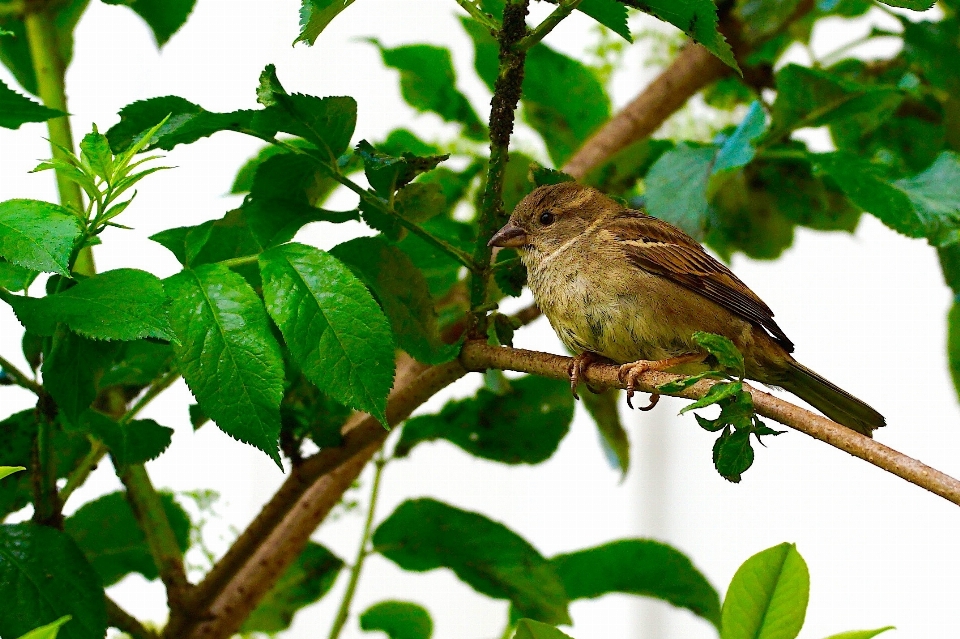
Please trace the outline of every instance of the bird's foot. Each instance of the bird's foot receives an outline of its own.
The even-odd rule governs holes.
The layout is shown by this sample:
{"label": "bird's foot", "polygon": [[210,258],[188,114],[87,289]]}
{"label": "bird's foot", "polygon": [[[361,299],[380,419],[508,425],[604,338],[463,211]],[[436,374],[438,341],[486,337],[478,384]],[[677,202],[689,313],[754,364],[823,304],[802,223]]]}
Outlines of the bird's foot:
{"label": "bird's foot", "polygon": [[[572,395],[576,399],[580,399],[576,389],[579,383],[584,380],[586,370],[593,363],[604,361],[604,358],[590,351],[586,351],[574,357],[568,368],[568,373]],[[600,392],[592,387],[587,383],[587,389],[596,394]]]}
{"label": "bird's foot", "polygon": [[[633,409],[632,399],[635,393],[636,384],[640,376],[649,371],[663,371],[682,364],[702,361],[706,356],[700,352],[676,357],[652,361],[642,360],[622,365],[618,372],[618,377],[625,386],[628,406]],[[647,406],[638,408],[642,411],[652,410],[658,402],[660,397],[659,393],[651,393],[650,402]]]}

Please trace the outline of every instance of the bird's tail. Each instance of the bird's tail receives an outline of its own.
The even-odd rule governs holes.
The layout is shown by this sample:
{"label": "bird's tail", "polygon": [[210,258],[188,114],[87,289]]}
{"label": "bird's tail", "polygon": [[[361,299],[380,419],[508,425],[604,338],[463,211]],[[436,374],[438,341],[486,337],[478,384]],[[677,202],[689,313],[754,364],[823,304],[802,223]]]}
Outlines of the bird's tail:
{"label": "bird's tail", "polygon": [[872,431],[885,425],[885,418],[879,413],[868,405],[796,361],[790,361],[785,377],[779,384],[785,389],[796,395],[816,408],[829,418],[866,436],[872,436]]}

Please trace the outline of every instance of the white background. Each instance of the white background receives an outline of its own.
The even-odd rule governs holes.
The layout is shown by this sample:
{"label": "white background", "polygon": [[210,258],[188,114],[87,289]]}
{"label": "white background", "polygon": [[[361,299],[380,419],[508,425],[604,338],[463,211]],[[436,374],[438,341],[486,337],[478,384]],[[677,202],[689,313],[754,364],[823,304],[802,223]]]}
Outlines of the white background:
{"label": "white background", "polygon": [[[738,565],[753,553],[783,541],[795,542],[811,568],[812,590],[804,637],[817,639],[842,630],[898,625],[898,638],[951,637],[959,626],[956,604],[960,590],[960,509],[846,454],[794,432],[770,441],[740,485],[727,484],[711,467],[712,436],[697,428],[692,417],[674,418],[682,404],[666,398],[653,413],[624,413],[634,451],[633,469],[623,483],[603,458],[592,424],[579,407],[571,432],[554,458],[542,466],[513,468],[475,459],[446,443],[420,445],[409,459],[387,466],[378,516],[382,520],[405,498],[429,495],[502,521],[549,556],[625,537],[653,537],[686,552],[722,593]],[[187,25],[158,53],[144,24],[129,10],[93,2],[77,29],[74,61],[68,73],[69,104],[78,140],[93,121],[106,131],[119,108],[137,99],[175,94],[215,111],[254,108],[258,73],[272,62],[288,90],[324,95],[352,95],[360,102],[356,139],[381,139],[395,126],[410,126],[428,140],[448,139],[453,129],[432,115],[418,115],[400,99],[395,72],[384,68],[375,49],[360,38],[377,37],[388,46],[424,42],[451,47],[461,86],[486,120],[490,95],[472,71],[472,50],[455,17],[462,12],[452,0],[361,0],[336,19],[314,48],[289,46],[298,33],[296,0],[248,1],[200,0]],[[737,256],[732,267],[776,312],[779,323],[797,344],[797,358],[879,409],[889,419],[878,440],[960,477],[960,419],[945,359],[945,317],[950,301],[932,249],[921,241],[904,239],[866,215],[855,235],[798,232],[794,246],[776,262],[756,262]],[[95,255],[100,269],[137,266],[164,278],[179,269],[171,254],[146,238],[159,230],[216,219],[239,202],[226,194],[239,163],[260,145],[238,134],[223,133],[169,153],[165,163],[178,167],[142,181],[139,196],[122,221],[137,230],[107,232]],[[187,418],[188,390],[179,382],[143,414],[177,430],[170,451],[148,466],[157,486],[174,490],[210,488],[223,494],[208,537],[217,553],[254,515],[284,477],[264,455],[207,426],[194,434]],[[478,595],[445,570],[408,574],[374,555],[361,580],[353,612],[385,598],[411,599],[431,609],[437,638],[481,639],[500,636],[508,604]],[[572,604],[575,638],[703,638],[716,636],[709,624],[663,603],[613,595]],[[0,200],[17,197],[56,200],[52,174],[27,174],[48,153],[45,125],[33,124],[16,131],[0,130]],[[134,615],[160,622],[165,614],[162,587],[132,575],[109,592]],[[351,562],[363,515],[357,509],[323,525],[313,537]],[[318,605],[301,613],[286,637],[325,636],[347,578],[343,573],[333,591]],[[648,49],[631,47],[612,88],[617,107],[631,99],[656,71],[642,66]],[[550,45],[578,56],[595,38],[591,21],[577,13],[546,39]],[[815,32],[814,49],[821,56],[864,33],[866,23],[831,20]],[[67,511],[120,486],[106,462],[68,503]],[[20,327],[9,308],[0,308],[0,352],[21,366]],[[359,225],[339,227],[319,223],[299,237],[326,249],[363,230]],[[518,333],[517,346],[563,352],[547,324],[542,320]],[[30,406],[31,397],[17,388],[0,389],[3,415]],[[521,132],[517,146],[546,159],[534,136]],[[480,380],[475,374],[454,386],[449,394],[469,395]],[[888,57],[896,52],[889,41],[864,53]],[[806,137],[826,150],[826,136],[814,130]],[[353,618],[342,636],[362,636]],[[897,24],[875,11],[869,17],[888,27]],[[797,46],[788,57],[804,63],[807,54]],[[352,497],[365,500],[368,476]],[[432,400],[424,410],[439,409],[447,395]],[[542,17],[549,7],[537,6],[534,16]],[[15,87],[7,71],[0,78]]]}

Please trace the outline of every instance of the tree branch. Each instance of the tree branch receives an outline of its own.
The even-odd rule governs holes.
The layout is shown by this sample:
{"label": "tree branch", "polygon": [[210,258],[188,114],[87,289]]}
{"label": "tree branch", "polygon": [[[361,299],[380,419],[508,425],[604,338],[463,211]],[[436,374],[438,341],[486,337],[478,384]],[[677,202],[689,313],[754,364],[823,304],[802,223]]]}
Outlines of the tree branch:
{"label": "tree branch", "polygon": [[120,606],[108,596],[106,598],[106,606],[108,626],[118,629],[136,639],[159,639],[159,635],[154,631],[146,628],[142,623],[120,607]]}
{"label": "tree branch", "polygon": [[[878,442],[821,416],[744,384],[751,394],[756,412],[864,460],[960,506],[960,481]],[[568,379],[568,368],[573,358],[525,350],[491,346],[479,341],[466,342],[461,352],[460,361],[467,370],[480,371],[491,368],[529,373],[556,379]],[[608,388],[623,388],[624,384],[618,379],[619,365],[593,364],[586,371],[585,380],[595,387]],[[680,375],[650,371],[639,377],[638,390],[651,393],[667,382],[682,379]],[[690,399],[700,399],[716,381],[703,380],[674,396]]]}
{"label": "tree branch", "polygon": [[30,391],[39,396],[43,391],[42,387],[34,381],[10,362],[4,358],[0,357],[0,371],[6,374],[11,381],[15,384]]}

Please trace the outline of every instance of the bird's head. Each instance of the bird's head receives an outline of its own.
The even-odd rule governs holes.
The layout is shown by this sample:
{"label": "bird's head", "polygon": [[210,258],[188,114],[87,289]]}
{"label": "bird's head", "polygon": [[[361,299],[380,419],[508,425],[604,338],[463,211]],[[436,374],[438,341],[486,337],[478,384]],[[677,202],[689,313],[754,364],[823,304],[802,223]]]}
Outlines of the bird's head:
{"label": "bird's head", "polygon": [[564,182],[559,184],[541,186],[526,196],[516,207],[506,224],[488,242],[489,246],[517,248],[522,252],[531,251],[543,254],[549,254],[569,240],[578,237],[593,224],[608,215],[613,215],[620,208],[618,204],[597,190],[571,182]]}

